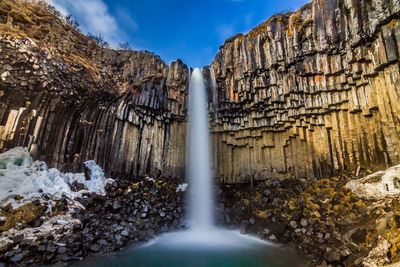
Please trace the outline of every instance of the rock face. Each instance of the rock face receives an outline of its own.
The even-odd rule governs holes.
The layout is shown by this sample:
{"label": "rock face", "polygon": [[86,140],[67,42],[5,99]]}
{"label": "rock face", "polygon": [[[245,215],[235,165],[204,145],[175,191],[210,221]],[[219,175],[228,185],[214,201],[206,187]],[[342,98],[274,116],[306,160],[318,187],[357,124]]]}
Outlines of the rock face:
{"label": "rock face", "polygon": [[[168,66],[158,57],[148,52],[134,51],[117,51],[100,47],[65,22],[52,15],[48,7],[39,4],[32,9],[32,4],[6,0],[0,6],[0,151],[17,146],[28,147],[34,157],[45,161],[50,165],[66,171],[82,171],[82,162],[92,158],[110,174],[141,176],[145,175],[183,177],[185,160],[186,100],[188,77],[188,69],[179,59]],[[18,10],[19,14],[25,14],[29,21],[21,20],[22,15],[18,16],[12,10]],[[50,22],[43,18],[47,16],[51,17]],[[44,38],[41,31],[48,31]]]}
{"label": "rock face", "polygon": [[[363,1],[315,0],[293,13],[276,15],[245,35],[238,35],[226,41],[205,73],[209,84],[210,119],[213,143],[213,156],[216,176],[224,183],[241,183],[275,177],[289,176],[298,178],[323,177],[364,169],[380,169],[398,163],[400,147],[398,118],[399,110],[399,77],[400,4],[398,0]],[[188,81],[188,68],[179,60],[168,66],[159,58],[148,52],[116,50],[101,48],[70,25],[42,3],[32,8],[33,3],[5,0],[0,5],[0,151],[17,146],[27,146],[34,157],[64,171],[80,171],[84,160],[93,159],[109,174],[141,176],[147,175],[183,177],[185,160],[186,104]]]}
{"label": "rock face", "polygon": [[400,4],[397,0],[363,1],[315,0],[293,13],[276,15],[245,35],[238,35],[226,41],[215,58],[211,66],[211,77],[215,75],[216,85],[210,92],[212,133],[216,174],[222,182],[235,183],[280,176],[309,177],[328,177],[341,172],[354,171],[358,168],[374,169],[398,163],[400,147],[399,132],[399,61],[400,23],[398,19]]}

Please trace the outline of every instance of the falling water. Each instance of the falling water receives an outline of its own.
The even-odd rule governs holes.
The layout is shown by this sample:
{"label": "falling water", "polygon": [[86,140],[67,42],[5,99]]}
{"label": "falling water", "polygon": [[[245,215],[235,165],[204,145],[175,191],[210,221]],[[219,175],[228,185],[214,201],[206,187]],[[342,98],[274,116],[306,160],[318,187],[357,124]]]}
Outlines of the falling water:
{"label": "falling water", "polygon": [[202,71],[197,67],[193,72],[190,79],[189,92],[189,150],[188,173],[191,191],[189,198],[189,205],[190,215],[189,220],[191,230],[201,230],[210,229],[213,224],[213,216],[212,212],[213,206],[213,188],[211,171],[210,150],[207,106],[206,93]]}
{"label": "falling water", "polygon": [[213,195],[213,187],[211,171],[210,148],[206,94],[203,75],[201,69],[194,69],[190,79],[189,98],[189,139],[188,175],[190,184],[189,205],[189,218],[190,226],[188,230],[164,234],[139,247],[128,250],[116,256],[86,261],[75,266],[84,267],[132,266],[139,267],[157,267],[161,266],[172,267],[181,267],[185,266],[204,267],[224,266],[231,267],[245,266],[264,267],[289,267],[302,266],[301,262],[291,250],[258,239],[254,237],[242,235],[238,232],[224,229],[214,226],[213,211],[214,200]]}

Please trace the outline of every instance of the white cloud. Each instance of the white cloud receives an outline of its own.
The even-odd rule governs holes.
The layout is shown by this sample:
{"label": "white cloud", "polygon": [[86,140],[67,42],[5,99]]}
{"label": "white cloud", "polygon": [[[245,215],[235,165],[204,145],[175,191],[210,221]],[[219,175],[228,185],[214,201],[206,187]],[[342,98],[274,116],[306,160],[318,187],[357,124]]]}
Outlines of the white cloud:
{"label": "white cloud", "polygon": [[121,8],[117,8],[116,10],[116,14],[118,17],[120,21],[121,21],[128,27],[130,31],[136,31],[138,28],[138,26],[136,22],[130,15],[127,11]]}
{"label": "white cloud", "polygon": [[218,34],[221,40],[224,40],[228,38],[233,36],[235,32],[234,28],[232,24],[223,24],[216,27],[216,31]]}
{"label": "white cloud", "polygon": [[[46,0],[65,15],[69,14],[80,23],[80,28],[87,33],[89,32],[93,34],[101,34],[104,39],[109,42],[112,46],[116,46],[117,44],[125,39],[126,35],[119,27],[116,18],[110,13],[106,4],[101,0],[86,0],[82,1],[72,0]],[[125,20],[129,17],[131,25],[132,23],[137,29],[137,25],[132,18],[131,19],[128,14],[125,14]]]}

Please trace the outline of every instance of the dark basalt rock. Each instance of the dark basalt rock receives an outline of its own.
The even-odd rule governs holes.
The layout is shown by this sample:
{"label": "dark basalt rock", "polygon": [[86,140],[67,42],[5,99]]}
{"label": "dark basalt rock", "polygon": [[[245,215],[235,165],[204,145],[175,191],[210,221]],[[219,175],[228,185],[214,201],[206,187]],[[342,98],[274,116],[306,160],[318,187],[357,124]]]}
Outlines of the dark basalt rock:
{"label": "dark basalt rock", "polygon": [[[120,194],[115,194],[115,190],[107,191],[105,196],[89,193],[78,200],[86,209],[76,209],[72,216],[80,221],[80,224],[74,224],[70,221],[56,220],[55,223],[60,227],[33,241],[20,234],[12,237],[12,244],[6,244],[1,247],[0,262],[17,263],[51,263],[75,260],[90,254],[101,254],[114,252],[128,245],[149,240],[159,233],[180,228],[183,224],[179,222],[182,215],[182,208],[183,192],[176,192],[177,182],[172,180],[163,180],[149,181],[145,180],[137,183],[115,182],[107,189],[118,188]],[[146,216],[141,212],[133,213],[129,211],[134,207],[145,212]],[[158,213],[160,209],[174,216],[162,216]],[[109,213],[115,209],[117,203],[118,213]],[[110,205],[103,205],[106,201]]]}

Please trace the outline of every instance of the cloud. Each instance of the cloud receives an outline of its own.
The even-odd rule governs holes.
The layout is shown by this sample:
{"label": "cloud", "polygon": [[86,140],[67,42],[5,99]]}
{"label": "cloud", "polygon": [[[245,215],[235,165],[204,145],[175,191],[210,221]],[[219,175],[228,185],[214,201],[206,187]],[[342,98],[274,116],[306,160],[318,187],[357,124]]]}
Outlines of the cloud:
{"label": "cloud", "polygon": [[[86,0],[82,1],[72,0],[46,0],[65,15],[70,14],[80,23],[80,27],[85,33],[99,34],[113,46],[115,46],[127,37],[125,33],[119,27],[117,19],[109,12],[108,7],[102,0]],[[122,13],[123,20],[129,20],[129,24],[137,29],[137,25],[132,18],[130,18],[128,13]]]}
{"label": "cloud", "polygon": [[228,38],[233,36],[235,32],[234,26],[231,24],[223,24],[216,27],[216,31],[219,36],[220,39],[223,40],[227,39]]}
{"label": "cloud", "polygon": [[138,26],[136,22],[124,8],[118,7],[116,10],[116,14],[120,21],[121,20],[129,29],[130,32],[138,30]]}

